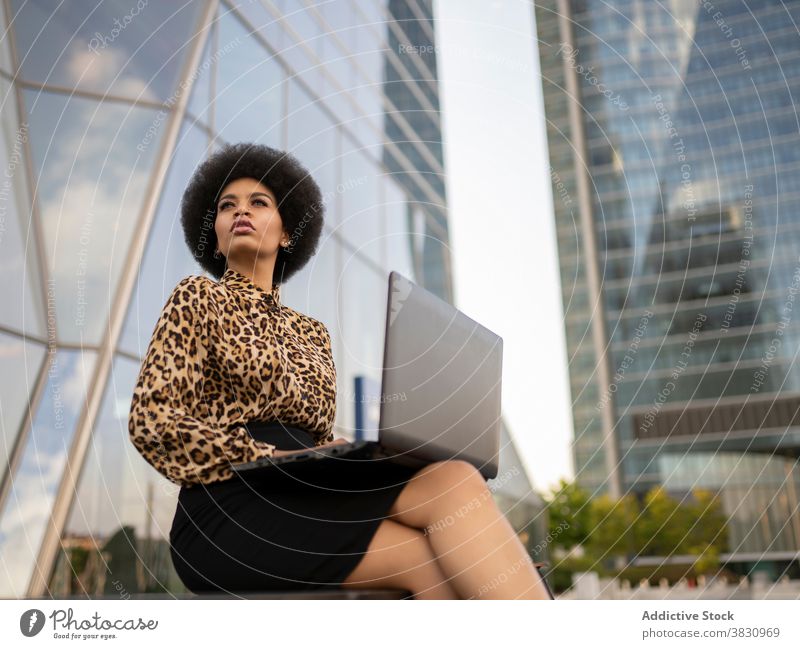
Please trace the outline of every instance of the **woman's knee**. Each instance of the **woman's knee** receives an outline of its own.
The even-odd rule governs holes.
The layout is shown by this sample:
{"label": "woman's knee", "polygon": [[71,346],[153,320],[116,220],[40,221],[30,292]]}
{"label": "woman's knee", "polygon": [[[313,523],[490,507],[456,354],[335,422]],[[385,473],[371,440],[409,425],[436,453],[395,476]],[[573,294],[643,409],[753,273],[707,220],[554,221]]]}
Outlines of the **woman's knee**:
{"label": "woman's knee", "polygon": [[484,503],[490,498],[490,493],[484,479],[474,466],[462,460],[448,460],[430,464],[415,474],[398,497],[390,510],[390,515],[404,524],[421,529],[426,529],[432,525],[453,516],[471,503]]}
{"label": "woman's knee", "polygon": [[469,490],[481,492],[488,489],[485,479],[474,465],[466,461],[453,459],[433,463],[425,467],[426,475],[432,480],[439,482],[444,491],[456,490],[461,491]]}

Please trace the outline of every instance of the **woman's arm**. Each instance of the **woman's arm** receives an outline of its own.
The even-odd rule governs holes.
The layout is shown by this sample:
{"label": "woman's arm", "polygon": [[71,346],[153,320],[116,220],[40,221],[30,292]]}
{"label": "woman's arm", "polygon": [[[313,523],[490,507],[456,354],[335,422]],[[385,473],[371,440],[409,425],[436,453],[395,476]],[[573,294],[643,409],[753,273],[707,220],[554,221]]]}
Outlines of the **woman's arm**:
{"label": "woman's arm", "polygon": [[237,426],[229,430],[220,429],[209,414],[213,404],[203,403],[203,364],[207,358],[209,299],[207,277],[191,276],[179,281],[163,308],[141,367],[133,394],[128,424],[130,439],[145,460],[169,480],[184,486],[227,479],[233,475],[230,465],[273,455],[275,448],[272,444],[255,440],[244,426]]}
{"label": "woman's arm", "polygon": [[[334,442],[333,428],[336,416],[336,385],[337,377],[335,364],[332,351],[331,338],[326,326],[321,321],[316,321],[322,343],[320,348],[321,354],[324,360],[324,368],[320,368],[332,379],[334,394],[331,403],[332,408],[326,429],[314,435],[315,439],[315,446],[327,445]],[[342,441],[347,444],[347,439]]]}

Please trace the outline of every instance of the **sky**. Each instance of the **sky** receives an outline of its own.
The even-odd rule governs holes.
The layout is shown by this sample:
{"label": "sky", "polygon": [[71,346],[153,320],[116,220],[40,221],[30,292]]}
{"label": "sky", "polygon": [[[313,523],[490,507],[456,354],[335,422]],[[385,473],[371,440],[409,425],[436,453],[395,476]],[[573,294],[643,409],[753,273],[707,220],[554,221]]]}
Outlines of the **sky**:
{"label": "sky", "polygon": [[541,84],[532,4],[527,0],[434,0],[434,9],[447,193],[457,308],[503,338],[503,415],[535,490],[547,494],[561,478],[571,479],[574,473],[569,444],[573,438],[566,349]]}

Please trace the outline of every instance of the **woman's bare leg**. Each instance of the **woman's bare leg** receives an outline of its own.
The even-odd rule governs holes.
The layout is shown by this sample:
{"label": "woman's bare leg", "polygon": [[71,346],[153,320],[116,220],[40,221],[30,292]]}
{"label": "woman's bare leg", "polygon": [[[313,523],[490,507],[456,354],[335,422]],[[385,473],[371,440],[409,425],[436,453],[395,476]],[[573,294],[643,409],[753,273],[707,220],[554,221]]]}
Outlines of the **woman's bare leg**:
{"label": "woman's bare leg", "polygon": [[448,583],[438,564],[428,541],[421,531],[388,519],[382,521],[368,547],[367,552],[355,569],[343,582],[343,587],[356,588],[400,588],[411,591],[416,599],[458,599],[458,595]]}
{"label": "woman's bare leg", "polygon": [[424,530],[439,567],[462,599],[551,599],[527,552],[508,521],[496,505],[484,479],[471,464],[457,459],[428,465],[414,475],[398,497],[389,512],[389,518],[410,527]]}

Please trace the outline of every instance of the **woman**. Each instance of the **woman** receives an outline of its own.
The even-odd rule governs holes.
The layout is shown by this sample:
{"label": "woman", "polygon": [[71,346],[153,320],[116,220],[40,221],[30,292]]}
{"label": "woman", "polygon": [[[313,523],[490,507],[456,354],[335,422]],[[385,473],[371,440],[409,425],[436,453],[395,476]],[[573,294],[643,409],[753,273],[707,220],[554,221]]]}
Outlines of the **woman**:
{"label": "woman", "polygon": [[509,523],[497,508],[480,473],[469,463],[455,460],[433,463],[419,470],[381,462],[310,462],[290,476],[277,469],[245,478],[233,472],[230,465],[345,442],[332,434],[336,410],[336,373],[327,326],[280,303],[280,285],[302,268],[316,252],[324,213],[319,187],[293,156],[268,147],[240,143],[219,150],[197,169],[184,194],[180,212],[187,242],[201,266],[220,281],[194,275],[180,281],[165,304],[143,362],[133,396],[129,420],[131,441],[150,464],[181,488],[169,541],[176,570],[188,589],[195,592],[305,589],[338,586],[345,588],[401,588],[412,592],[415,598],[549,598],[545,586]]}

